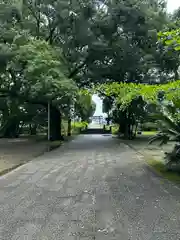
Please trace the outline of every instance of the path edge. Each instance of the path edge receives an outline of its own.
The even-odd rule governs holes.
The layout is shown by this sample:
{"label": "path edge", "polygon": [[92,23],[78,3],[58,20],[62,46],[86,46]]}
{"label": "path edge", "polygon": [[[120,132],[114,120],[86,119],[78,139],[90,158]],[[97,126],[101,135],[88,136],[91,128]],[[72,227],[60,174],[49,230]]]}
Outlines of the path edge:
{"label": "path edge", "polygon": [[59,148],[60,148],[66,144],[72,141],[77,137],[78,137],[79,133],[78,135],[74,135],[69,137],[69,138],[62,142],[62,143],[59,147],[55,147],[57,148],[51,150],[51,151],[48,150],[48,146],[47,144],[47,149],[45,150],[40,153],[39,153],[31,158],[31,159],[26,162],[23,162],[19,164],[13,166],[9,168],[5,169],[1,171],[0,172],[0,178],[5,176],[5,175],[10,173],[14,170],[16,170],[21,167],[28,163],[32,162],[35,159],[49,152],[51,152],[57,150]]}
{"label": "path edge", "polygon": [[[121,142],[125,144],[130,148],[136,152],[138,154],[142,156],[144,163],[149,171],[156,177],[163,180],[165,182],[174,186],[174,187],[179,189],[180,191],[180,183],[176,182],[174,182],[166,178],[160,173],[153,168],[148,162],[146,159],[148,159],[151,157],[148,155],[144,154],[135,148],[129,143],[125,142],[122,139]],[[153,158],[152,156],[151,158]]]}

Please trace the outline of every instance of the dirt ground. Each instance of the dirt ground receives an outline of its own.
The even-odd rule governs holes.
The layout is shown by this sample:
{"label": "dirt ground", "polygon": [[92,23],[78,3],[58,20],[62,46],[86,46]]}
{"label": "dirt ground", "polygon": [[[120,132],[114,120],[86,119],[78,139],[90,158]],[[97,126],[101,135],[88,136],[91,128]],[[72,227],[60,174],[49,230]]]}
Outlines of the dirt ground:
{"label": "dirt ground", "polygon": [[43,141],[37,141],[34,139],[23,138],[20,138],[16,139],[0,139],[0,175],[1,175],[14,168],[19,165],[23,164],[40,155],[47,151],[47,142]]}

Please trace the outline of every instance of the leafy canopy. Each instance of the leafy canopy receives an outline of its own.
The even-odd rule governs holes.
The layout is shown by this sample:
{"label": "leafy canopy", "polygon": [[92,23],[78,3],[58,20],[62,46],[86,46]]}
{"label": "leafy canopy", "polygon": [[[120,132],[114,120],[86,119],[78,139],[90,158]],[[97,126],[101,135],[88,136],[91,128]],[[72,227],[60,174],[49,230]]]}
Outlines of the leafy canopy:
{"label": "leafy canopy", "polygon": [[7,69],[13,74],[14,78],[13,79],[11,75],[8,79],[8,74],[4,77],[2,85],[7,87],[4,89],[15,91],[18,95],[26,97],[30,99],[40,99],[45,101],[52,100],[59,101],[61,104],[65,98],[73,98],[77,92],[77,88],[75,84],[72,80],[67,78],[66,73],[66,68],[64,64],[61,60],[61,54],[59,49],[55,49],[50,46],[46,41],[34,40],[34,39],[29,41],[24,45],[17,47],[15,45],[15,53],[13,59],[8,63]]}
{"label": "leafy canopy", "polygon": [[102,93],[106,96],[112,97],[116,100],[115,101],[116,104],[120,104],[122,109],[127,107],[132,101],[133,100],[139,98],[137,97],[142,97],[142,98],[145,102],[152,103],[157,103],[160,93],[163,93],[164,99],[174,102],[174,103],[179,101],[180,103],[180,80],[176,81],[170,82],[166,84],[150,85],[146,84],[124,83],[115,83],[99,85],[95,90],[101,93]]}

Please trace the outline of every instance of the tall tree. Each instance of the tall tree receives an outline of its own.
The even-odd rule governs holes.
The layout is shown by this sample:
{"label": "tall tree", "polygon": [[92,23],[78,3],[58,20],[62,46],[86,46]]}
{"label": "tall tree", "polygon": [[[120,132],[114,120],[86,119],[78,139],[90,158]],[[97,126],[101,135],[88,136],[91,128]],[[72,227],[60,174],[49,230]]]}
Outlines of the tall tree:
{"label": "tall tree", "polygon": [[76,114],[80,119],[81,117],[81,121],[89,122],[91,117],[92,117],[96,109],[96,104],[93,102],[92,97],[90,94],[85,94],[81,92],[80,92],[77,98],[75,105],[75,110]]}
{"label": "tall tree", "polygon": [[44,1],[40,0],[36,1],[30,0],[25,0],[23,15],[24,17],[24,26],[30,29],[32,35],[46,40],[51,44],[61,46],[69,66],[69,76],[74,78],[79,85],[88,85],[94,82],[95,84],[100,81],[143,81],[148,69],[153,66],[149,64],[155,61],[153,55],[154,53],[153,48],[156,42],[155,32],[160,30],[167,21],[164,2],[152,0],[146,1],[137,1],[133,0],[125,1],[96,1],[98,0],[88,1],[83,0],[67,1],[62,0],[54,1],[48,0]]}

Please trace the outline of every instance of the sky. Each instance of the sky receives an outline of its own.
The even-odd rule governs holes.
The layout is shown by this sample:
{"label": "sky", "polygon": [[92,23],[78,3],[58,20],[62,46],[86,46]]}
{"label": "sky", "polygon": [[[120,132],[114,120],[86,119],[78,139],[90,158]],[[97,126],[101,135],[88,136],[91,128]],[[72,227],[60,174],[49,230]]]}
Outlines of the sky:
{"label": "sky", "polygon": [[167,2],[167,6],[168,12],[172,12],[179,7],[180,7],[180,0],[168,0]]}
{"label": "sky", "polygon": [[[94,114],[94,116],[105,115],[102,112],[102,101],[97,95],[93,95],[93,100],[96,104],[96,110]],[[180,7],[180,0],[168,0],[167,3],[167,9],[169,13],[173,12],[173,11],[179,7]]]}

